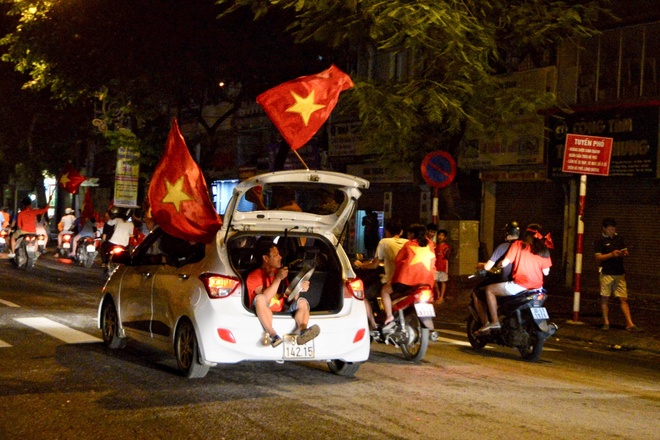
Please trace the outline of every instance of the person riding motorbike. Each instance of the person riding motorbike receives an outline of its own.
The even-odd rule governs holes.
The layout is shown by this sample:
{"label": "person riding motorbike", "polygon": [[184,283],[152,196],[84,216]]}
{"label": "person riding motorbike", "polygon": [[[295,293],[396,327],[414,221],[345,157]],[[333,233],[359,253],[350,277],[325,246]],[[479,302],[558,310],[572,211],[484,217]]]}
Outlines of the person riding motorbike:
{"label": "person riding motorbike", "polygon": [[24,197],[20,202],[20,210],[15,221],[16,229],[11,238],[11,249],[8,255],[8,258],[14,258],[15,254],[17,240],[23,235],[28,234],[36,234],[37,228],[37,216],[47,213],[52,196],[52,193],[45,207],[40,209],[34,209],[31,207],[32,201],[29,196]]}
{"label": "person riding motorbike", "polygon": [[78,243],[81,238],[86,237],[95,237],[97,229],[95,222],[93,218],[87,218],[82,225],[78,225],[79,231],[73,238],[72,243],[72,253],[74,256],[76,255]]}
{"label": "person riding motorbike", "polygon": [[[505,241],[496,247],[488,261],[484,263],[481,262],[477,264],[477,269],[488,271],[495,267],[503,260],[512,243],[520,238],[520,229],[519,224],[515,221],[511,221],[504,227],[505,235]],[[485,302],[485,296],[482,297],[483,289],[486,285],[498,282],[505,282],[510,280],[512,265],[508,265],[502,269],[498,277],[493,280],[493,277],[487,278],[484,282],[480,283],[472,294],[473,295],[475,308],[482,323],[489,322]]]}
{"label": "person riding motorbike", "polygon": [[415,285],[426,284],[432,287],[435,282],[435,254],[432,242],[428,239],[426,226],[419,224],[412,224],[408,230],[408,240],[397,254],[395,261],[395,269],[390,283],[386,284],[381,291],[381,296],[386,316],[382,331],[390,331],[396,326],[392,310],[392,293],[405,294]]}
{"label": "person riding motorbike", "polygon": [[544,236],[541,232],[542,228],[539,224],[529,224],[526,229],[522,239],[512,243],[500,266],[505,267],[512,263],[512,280],[488,285],[486,289],[486,297],[490,314],[492,321],[485,324],[477,333],[482,333],[501,328],[497,310],[497,296],[515,295],[524,291],[543,287],[543,277],[548,275],[551,265],[550,250],[554,247],[549,233]]}
{"label": "person riding motorbike", "polygon": [[134,231],[134,225],[132,221],[127,220],[126,215],[123,209],[118,207],[112,207],[109,213],[110,219],[106,223],[106,225],[114,227],[114,230],[110,238],[103,242],[101,246],[101,256],[104,268],[108,264],[110,251],[114,245],[119,245],[124,247],[128,246]]}
{"label": "person riding motorbike", "polygon": [[58,251],[62,246],[62,238],[64,234],[69,234],[73,235],[73,231],[76,220],[73,209],[69,207],[64,210],[65,214],[60,220],[58,227],[59,231],[57,241],[58,239]]}
{"label": "person riding motorbike", "polygon": [[[389,284],[394,273],[395,269],[395,260],[398,253],[408,240],[401,237],[403,230],[401,222],[395,219],[389,219],[385,225],[385,235],[387,236],[379,241],[374,258],[366,263],[356,259],[354,266],[359,269],[377,269],[382,262],[384,266],[384,274],[381,279],[383,286]],[[376,329],[377,327],[369,301],[364,302],[366,307],[368,320],[372,329]],[[368,290],[364,293],[367,295],[373,294],[377,295],[383,288],[377,289],[378,293]]]}

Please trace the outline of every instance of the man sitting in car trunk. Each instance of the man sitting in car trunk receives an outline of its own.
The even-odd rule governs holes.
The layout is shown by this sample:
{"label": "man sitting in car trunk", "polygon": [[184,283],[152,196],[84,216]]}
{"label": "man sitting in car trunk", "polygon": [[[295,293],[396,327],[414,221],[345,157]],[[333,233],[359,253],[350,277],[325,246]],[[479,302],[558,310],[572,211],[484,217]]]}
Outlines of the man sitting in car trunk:
{"label": "man sitting in car trunk", "polygon": [[[261,263],[261,267],[253,271],[248,275],[246,283],[249,297],[249,303],[255,311],[262,326],[269,336],[272,348],[279,346],[283,341],[272,326],[273,318],[273,312],[278,312],[286,310],[292,314],[297,325],[295,332],[300,334],[297,337],[297,345],[303,345],[316,337],[321,332],[317,324],[308,328],[310,306],[307,300],[301,297],[289,298],[285,291],[287,282],[288,268],[282,266],[282,258],[276,244],[269,240],[264,240],[257,243],[255,253],[255,259]],[[309,281],[303,281],[301,285],[301,292],[307,291],[309,287]]]}

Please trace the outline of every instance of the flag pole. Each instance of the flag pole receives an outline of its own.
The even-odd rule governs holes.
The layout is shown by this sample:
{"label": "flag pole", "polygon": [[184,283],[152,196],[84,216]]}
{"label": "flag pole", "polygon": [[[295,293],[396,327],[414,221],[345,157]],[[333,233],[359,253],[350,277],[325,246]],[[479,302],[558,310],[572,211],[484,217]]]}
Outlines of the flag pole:
{"label": "flag pole", "polygon": [[309,170],[309,168],[305,162],[299,154],[298,152],[297,154],[297,150],[292,150],[296,155],[308,172]]}

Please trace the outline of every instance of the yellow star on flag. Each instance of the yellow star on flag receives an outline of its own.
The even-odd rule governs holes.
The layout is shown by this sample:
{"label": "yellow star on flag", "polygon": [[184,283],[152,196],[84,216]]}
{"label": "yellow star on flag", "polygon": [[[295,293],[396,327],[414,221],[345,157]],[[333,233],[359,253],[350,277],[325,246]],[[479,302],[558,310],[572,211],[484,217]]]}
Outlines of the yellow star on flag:
{"label": "yellow star on flag", "polygon": [[167,193],[162,200],[163,203],[170,203],[174,204],[177,213],[180,213],[180,204],[185,201],[192,200],[194,199],[191,196],[184,192],[183,188],[184,182],[184,175],[178,179],[174,185],[167,179],[165,179]]}
{"label": "yellow star on flag", "polygon": [[325,105],[317,104],[314,102],[315,92],[313,89],[310,94],[305,98],[302,97],[292,91],[290,92],[296,101],[296,103],[287,109],[286,108],[286,112],[299,113],[303,120],[305,126],[307,126],[312,113],[325,107]]}
{"label": "yellow star on flag", "polygon": [[63,187],[66,187],[67,183],[71,181],[70,180],[68,177],[69,173],[65,173],[67,174],[63,174],[60,179],[59,182]]}
{"label": "yellow star on flag", "polygon": [[421,247],[419,246],[411,246],[411,250],[416,254],[410,263],[410,267],[411,266],[418,263],[423,263],[427,270],[431,270],[431,264],[432,260],[435,256],[434,252],[430,250],[430,246]]}

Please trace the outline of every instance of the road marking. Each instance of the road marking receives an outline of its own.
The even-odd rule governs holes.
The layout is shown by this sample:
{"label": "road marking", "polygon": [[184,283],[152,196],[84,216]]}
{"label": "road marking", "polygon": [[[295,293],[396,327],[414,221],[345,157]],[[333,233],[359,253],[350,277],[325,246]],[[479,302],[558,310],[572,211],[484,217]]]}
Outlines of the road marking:
{"label": "road marking", "polygon": [[2,340],[0,340],[0,348],[3,348],[12,347],[12,345]]}
{"label": "road marking", "polygon": [[[469,342],[461,341],[449,338],[438,337],[437,341],[443,342],[466,347],[470,347],[471,345]],[[461,332],[443,329],[435,329],[436,332],[446,334],[463,337],[467,337],[466,332]],[[550,348],[544,345],[543,351],[554,352],[561,352],[561,349]],[[490,345],[486,345],[485,349],[486,347],[491,349],[495,347]]]}
{"label": "road marking", "polygon": [[21,308],[20,307],[20,306],[16,304],[9,301],[4,300],[0,299],[0,303],[5,305],[9,307]]}
{"label": "road marking", "polygon": [[77,343],[84,343],[101,342],[101,339],[92,336],[80,331],[71,328],[46,318],[40,317],[35,317],[33,318],[14,318],[14,320],[49,335],[68,343],[74,344]]}

